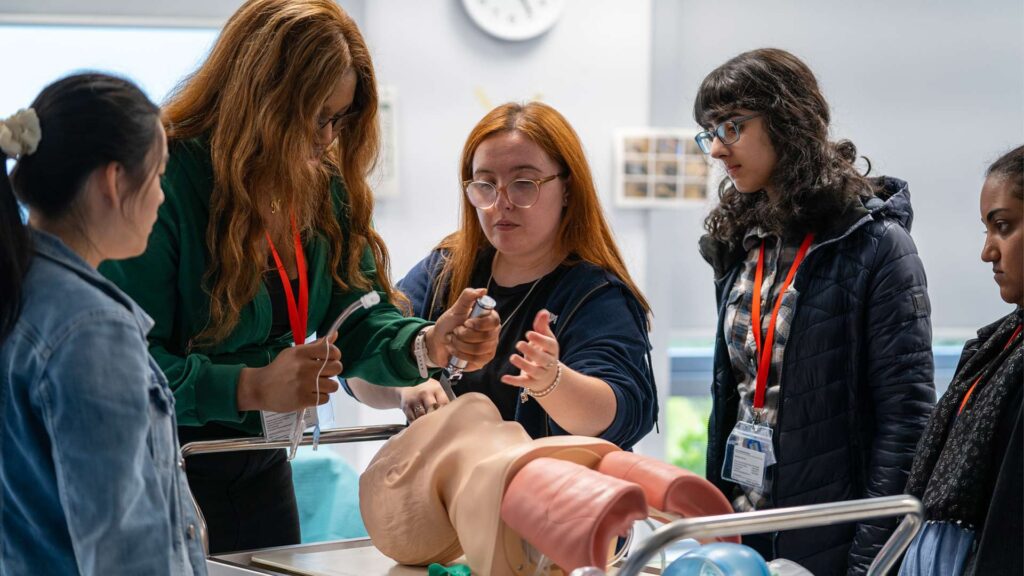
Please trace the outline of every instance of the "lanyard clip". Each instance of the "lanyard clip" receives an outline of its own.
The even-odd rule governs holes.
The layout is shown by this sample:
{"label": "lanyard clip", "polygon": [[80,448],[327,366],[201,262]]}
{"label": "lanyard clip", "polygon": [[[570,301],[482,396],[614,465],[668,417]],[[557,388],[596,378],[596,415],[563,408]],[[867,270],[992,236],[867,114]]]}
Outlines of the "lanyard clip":
{"label": "lanyard clip", "polygon": [[763,408],[752,407],[751,411],[754,425],[760,425],[766,422],[765,415],[767,411]]}

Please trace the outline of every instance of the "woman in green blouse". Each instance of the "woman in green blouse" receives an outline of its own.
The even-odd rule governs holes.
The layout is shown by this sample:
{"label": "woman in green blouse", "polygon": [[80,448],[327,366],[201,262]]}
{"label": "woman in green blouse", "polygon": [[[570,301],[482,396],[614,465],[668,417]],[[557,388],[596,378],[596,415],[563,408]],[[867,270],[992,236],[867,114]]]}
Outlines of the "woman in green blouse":
{"label": "woman in green blouse", "polygon": [[[355,22],[331,0],[250,0],[230,19],[206,62],[172,94],[163,114],[171,152],[163,184],[166,196],[145,255],[106,266],[103,270],[156,320],[149,337],[150,349],[174,388],[181,442],[262,434],[260,411],[289,412],[325,402],[338,383],[330,378],[340,374],[396,386],[416,385],[454,353],[476,370],[494,356],[499,323],[496,313],[468,321],[473,302],[484,291],[470,290],[434,324],[402,315],[405,300],[390,284],[387,248],[371,226],[372,194],[365,178],[378,152],[377,92],[371,60]],[[282,451],[195,456],[187,464],[190,485],[209,524],[210,552],[293,544],[300,539],[290,467]],[[352,315],[335,335],[325,333],[339,313],[369,291],[378,291],[382,303]],[[322,338],[305,345],[313,332]]]}

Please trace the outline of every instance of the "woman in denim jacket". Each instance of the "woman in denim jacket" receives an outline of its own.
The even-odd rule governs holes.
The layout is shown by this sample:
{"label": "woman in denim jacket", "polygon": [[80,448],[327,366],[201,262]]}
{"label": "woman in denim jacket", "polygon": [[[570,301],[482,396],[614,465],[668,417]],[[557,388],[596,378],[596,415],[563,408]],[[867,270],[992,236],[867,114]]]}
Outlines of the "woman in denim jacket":
{"label": "woman in denim jacket", "polygon": [[[46,87],[28,109],[0,122],[0,161],[17,160],[11,177],[0,176],[0,538],[0,574],[205,574],[203,553],[178,456],[173,398],[163,375],[148,354],[145,336],[153,323],[134,302],[95,271],[101,261],[136,256],[144,250],[163,197],[159,179],[168,155],[158,109],[137,87],[124,80],[96,74],[70,76]],[[23,224],[15,194],[29,209],[29,226]]]}

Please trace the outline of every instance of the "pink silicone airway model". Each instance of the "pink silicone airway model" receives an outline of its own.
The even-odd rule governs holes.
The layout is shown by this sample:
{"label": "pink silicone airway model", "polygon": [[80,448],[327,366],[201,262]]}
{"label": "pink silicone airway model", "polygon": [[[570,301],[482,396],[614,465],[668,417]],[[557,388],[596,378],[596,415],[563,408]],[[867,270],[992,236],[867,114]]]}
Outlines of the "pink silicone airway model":
{"label": "pink silicone airway model", "polygon": [[500,515],[504,522],[566,572],[585,566],[605,566],[609,558],[609,545],[616,536],[624,536],[634,522],[647,517],[647,508],[641,488],[635,484],[605,475],[575,463],[549,458],[539,458],[524,466],[515,476],[504,494]]}
{"label": "pink silicone airway model", "polygon": [[[606,454],[597,468],[598,472],[638,484],[643,490],[648,506],[654,509],[679,515],[685,518],[730,514],[734,512],[730,503],[720,490],[704,478],[691,472],[654,459],[623,451]],[[714,538],[718,541],[740,543],[739,536]]]}

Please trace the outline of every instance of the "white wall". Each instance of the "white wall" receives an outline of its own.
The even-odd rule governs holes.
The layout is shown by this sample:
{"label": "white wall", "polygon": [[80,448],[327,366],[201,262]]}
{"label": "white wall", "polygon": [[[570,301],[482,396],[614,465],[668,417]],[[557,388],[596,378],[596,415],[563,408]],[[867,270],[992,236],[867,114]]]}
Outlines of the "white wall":
{"label": "white wall", "polygon": [[[915,208],[913,234],[927,271],[936,335],[966,335],[1010,310],[1000,299],[989,269],[978,257],[983,239],[977,200],[986,166],[1001,153],[1024,142],[1024,4],[1018,0],[996,0],[980,3],[915,0],[807,3],[790,0],[767,2],[675,0],[654,0],[652,123],[664,125],[692,125],[692,103],[702,78],[714,68],[744,50],[767,46],[789,49],[805,60],[816,73],[834,112],[834,136],[850,138],[872,161],[875,173],[893,175],[909,181]],[[710,270],[695,251],[703,213],[696,212],[658,215],[649,240],[649,258],[666,263],[673,271],[666,275],[679,299],[657,303],[663,316],[668,305],[674,326],[710,338],[715,316]]]}
{"label": "white wall", "polygon": [[[579,131],[595,172],[599,192],[609,208],[612,130],[621,125],[646,124],[649,104],[650,2],[629,0],[569,0],[561,21],[546,36],[522,44],[495,40],[473,26],[458,1],[440,0],[412,2],[401,0],[374,0],[365,4],[366,18],[362,29],[369,43],[380,83],[396,87],[398,98],[400,197],[380,199],[375,213],[376,223],[393,253],[396,275],[401,276],[445,235],[456,228],[460,197],[458,159],[465,139],[474,124],[491,108],[507,101],[542,100],[560,110]],[[617,232],[641,273],[644,251],[640,217],[635,214],[611,214]]]}

